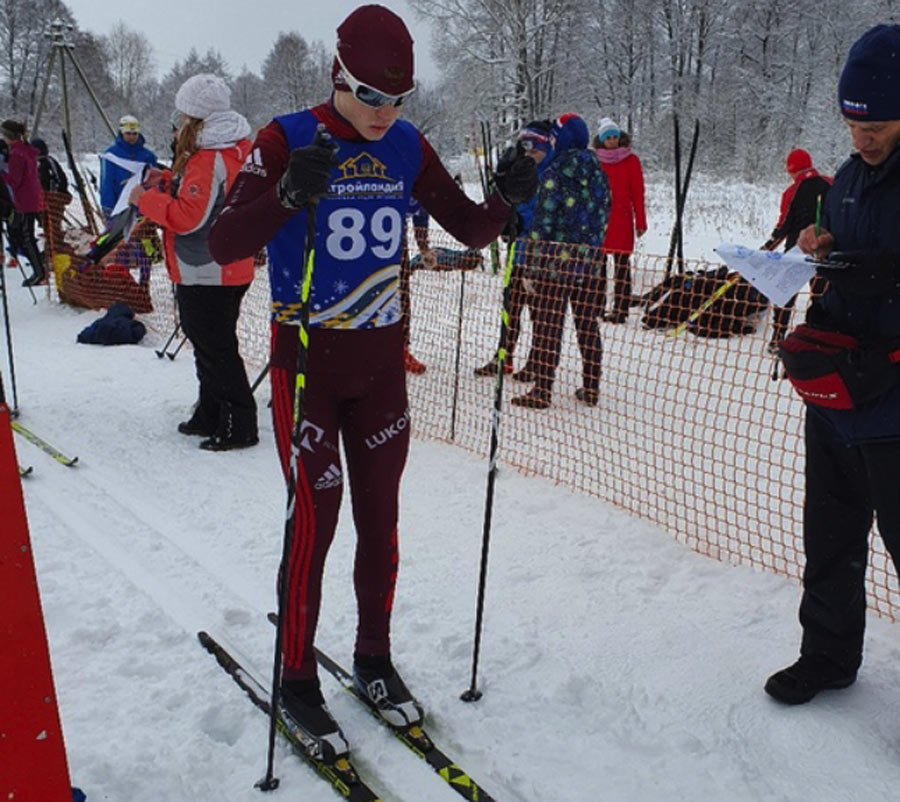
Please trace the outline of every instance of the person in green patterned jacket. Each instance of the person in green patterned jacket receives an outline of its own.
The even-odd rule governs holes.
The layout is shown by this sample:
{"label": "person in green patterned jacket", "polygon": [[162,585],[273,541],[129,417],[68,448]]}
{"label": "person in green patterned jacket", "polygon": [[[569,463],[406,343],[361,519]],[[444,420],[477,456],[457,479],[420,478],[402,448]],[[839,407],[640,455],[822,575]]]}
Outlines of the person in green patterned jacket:
{"label": "person in green patterned jacket", "polygon": [[598,319],[600,250],[605,236],[611,203],[608,180],[593,150],[588,149],[589,128],[580,116],[570,113],[557,118],[552,131],[553,158],[542,175],[529,234],[533,251],[527,263],[532,266],[527,280],[533,283],[536,315],[534,337],[535,368],[531,376],[519,378],[535,381],[529,393],[511,399],[513,405],[544,410],[550,406],[567,306],[571,303],[579,347],[583,361],[583,382],[574,395],[581,402],[593,407],[598,403],[602,353]]}

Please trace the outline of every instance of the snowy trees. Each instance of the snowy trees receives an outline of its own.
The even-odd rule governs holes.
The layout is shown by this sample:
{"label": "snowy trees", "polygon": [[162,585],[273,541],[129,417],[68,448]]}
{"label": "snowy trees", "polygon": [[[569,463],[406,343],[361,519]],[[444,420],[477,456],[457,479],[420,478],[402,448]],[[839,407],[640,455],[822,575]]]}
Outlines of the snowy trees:
{"label": "snowy trees", "polygon": [[524,119],[576,110],[592,122],[607,114],[637,134],[637,144],[652,163],[668,162],[671,151],[671,116],[676,112],[684,119],[700,118],[704,129],[700,160],[707,169],[742,170],[749,175],[775,171],[780,155],[798,144],[813,146],[834,162],[847,150],[834,98],[838,74],[851,42],[873,23],[896,17],[892,0],[862,0],[851,7],[839,0],[797,0],[788,6],[778,0],[443,0],[409,0],[415,9],[435,22],[435,52],[462,120],[490,119],[507,131]]}

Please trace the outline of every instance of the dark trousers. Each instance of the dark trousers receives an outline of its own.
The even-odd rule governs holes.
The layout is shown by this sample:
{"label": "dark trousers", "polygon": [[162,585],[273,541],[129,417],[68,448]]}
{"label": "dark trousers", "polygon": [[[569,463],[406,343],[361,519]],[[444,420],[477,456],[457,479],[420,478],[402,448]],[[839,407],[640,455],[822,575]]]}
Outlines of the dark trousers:
{"label": "dark trousers", "polygon": [[876,516],[879,532],[897,570],[900,553],[900,496],[897,477],[900,472],[900,442],[886,442],[849,446],[835,439],[832,428],[813,411],[808,411],[806,422],[806,492],[803,529],[806,560],[799,617],[803,630],[801,653],[805,655],[823,655],[849,672],[857,670],[862,658],[866,604],[865,579],[871,524]]}
{"label": "dark trousers", "polygon": [[38,248],[34,230],[37,219],[37,213],[22,213],[15,210],[8,225],[8,235],[10,248],[14,256],[23,253],[30,263],[35,274],[44,276],[44,263],[40,252]]}
{"label": "dark trousers", "polygon": [[242,299],[250,285],[227,286],[177,285],[176,295],[182,329],[194,348],[196,372],[199,383],[199,408],[204,419],[215,427],[231,414],[231,428],[235,435],[257,435],[257,415],[256,404],[249,385],[244,364],[239,352],[236,328]]}
{"label": "dark trousers", "polygon": [[571,304],[577,339],[583,362],[583,385],[585,389],[598,390],[601,373],[602,349],[598,320],[598,281],[596,277],[565,275],[555,278],[545,275],[538,280],[536,287],[536,298],[532,308],[536,315],[532,352],[536,377],[535,389],[551,392],[560,357],[562,336],[567,308]]}
{"label": "dark trousers", "polygon": [[[341,450],[342,444],[357,540],[353,580],[359,609],[355,652],[370,655],[390,654],[389,626],[398,566],[397,530],[400,482],[409,446],[409,418],[403,355],[402,324],[368,330],[310,329],[294,517],[287,568],[288,596],[284,616],[284,678],[309,679],[317,675],[313,644],[319,613],[324,562],[335,532],[345,481]],[[297,326],[273,324],[271,360],[272,408],[276,440],[285,477],[289,476],[298,337]]]}
{"label": "dark trousers", "polygon": [[600,260],[598,295],[598,311],[603,312],[606,306],[607,288],[607,255],[612,257],[614,268],[614,287],[613,312],[628,312],[631,306],[632,284],[630,261],[631,253],[621,252],[602,252]]}

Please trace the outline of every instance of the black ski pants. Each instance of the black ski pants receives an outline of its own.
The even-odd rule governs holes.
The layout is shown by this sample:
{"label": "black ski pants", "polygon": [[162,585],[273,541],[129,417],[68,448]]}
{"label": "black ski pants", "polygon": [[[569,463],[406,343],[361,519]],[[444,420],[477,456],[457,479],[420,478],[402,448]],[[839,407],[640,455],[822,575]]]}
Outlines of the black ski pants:
{"label": "black ski pants", "polygon": [[801,654],[826,656],[834,663],[851,673],[858,668],[862,658],[866,605],[865,577],[869,550],[869,536],[873,519],[877,519],[878,530],[897,571],[900,554],[900,495],[897,484],[900,473],[900,442],[881,442],[850,446],[838,440],[831,426],[814,411],[808,411],[806,422],[806,492],[803,529],[806,560],[799,617],[803,630]]}
{"label": "black ski pants", "polygon": [[227,415],[231,414],[231,427],[236,437],[257,435],[257,410],[240,353],[236,329],[242,299],[250,285],[222,286],[192,285],[179,284],[175,289],[182,329],[194,348],[196,372],[199,383],[199,408],[204,419],[215,428]]}
{"label": "black ski pants", "polygon": [[10,247],[14,255],[21,253],[28,259],[35,274],[41,276],[45,274],[44,262],[36,241],[35,230],[35,225],[38,215],[34,213],[24,213],[15,211],[8,225],[8,235]]}

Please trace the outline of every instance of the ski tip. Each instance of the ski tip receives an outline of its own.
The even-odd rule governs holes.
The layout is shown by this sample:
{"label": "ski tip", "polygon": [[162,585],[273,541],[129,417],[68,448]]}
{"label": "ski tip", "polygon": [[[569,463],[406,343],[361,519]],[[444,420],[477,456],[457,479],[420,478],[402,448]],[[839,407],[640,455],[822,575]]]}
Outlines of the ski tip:
{"label": "ski tip", "polygon": [[66,467],[75,467],[78,463],[79,458],[77,456],[75,457],[70,459],[64,462],[64,465],[66,465]]}

